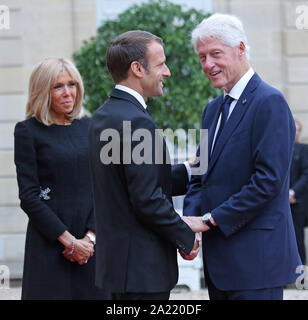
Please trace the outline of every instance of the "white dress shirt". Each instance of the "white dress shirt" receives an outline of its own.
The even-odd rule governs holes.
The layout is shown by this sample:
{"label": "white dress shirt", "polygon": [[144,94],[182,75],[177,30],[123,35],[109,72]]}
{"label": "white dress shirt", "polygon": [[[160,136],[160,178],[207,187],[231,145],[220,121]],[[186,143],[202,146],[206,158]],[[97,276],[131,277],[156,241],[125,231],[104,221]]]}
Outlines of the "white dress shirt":
{"label": "white dress shirt", "polygon": [[[234,99],[230,105],[229,112],[227,119],[229,119],[229,118],[235,107],[238,100],[243,92],[249,81],[252,77],[254,75],[254,71],[251,67],[234,86],[229,93],[225,92],[224,93],[224,99],[226,95],[228,95]],[[211,154],[213,152],[213,148],[215,144],[216,137],[220,126],[221,118],[221,113],[220,115],[217,124],[214,137],[212,144],[211,150]]]}
{"label": "white dress shirt", "polygon": [[116,84],[115,88],[119,90],[125,91],[126,92],[130,94],[136,98],[145,109],[147,109],[147,106],[143,97],[138,92],[133,89],[129,88],[129,87],[117,84]]}

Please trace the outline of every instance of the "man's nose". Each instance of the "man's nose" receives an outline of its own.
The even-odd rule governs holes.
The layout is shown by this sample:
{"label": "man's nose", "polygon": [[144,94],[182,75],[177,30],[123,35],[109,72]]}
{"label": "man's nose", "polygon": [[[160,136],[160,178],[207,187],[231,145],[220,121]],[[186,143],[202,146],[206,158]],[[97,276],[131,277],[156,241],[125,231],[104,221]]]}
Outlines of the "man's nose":
{"label": "man's nose", "polygon": [[210,70],[214,67],[214,63],[212,59],[210,58],[212,57],[207,57],[205,61],[202,64],[204,70]]}
{"label": "man's nose", "polygon": [[165,77],[170,77],[171,75],[171,73],[167,65],[165,65],[165,69],[163,75]]}

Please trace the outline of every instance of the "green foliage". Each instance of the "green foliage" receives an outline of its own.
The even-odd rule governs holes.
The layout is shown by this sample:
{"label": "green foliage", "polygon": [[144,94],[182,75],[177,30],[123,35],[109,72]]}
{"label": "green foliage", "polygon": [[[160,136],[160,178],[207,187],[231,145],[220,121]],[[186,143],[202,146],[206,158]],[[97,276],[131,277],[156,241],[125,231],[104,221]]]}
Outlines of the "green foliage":
{"label": "green foliage", "polygon": [[195,26],[205,17],[205,13],[192,9],[184,11],[181,6],[173,4],[165,0],[147,2],[139,6],[134,5],[121,14],[114,20],[107,21],[99,28],[97,36],[84,43],[83,47],[73,55],[77,67],[82,75],[85,86],[85,107],[91,112],[95,111],[108,97],[110,92],[114,86],[112,79],[108,72],[105,61],[106,50],[110,41],[120,34],[129,30],[138,29],[148,31],[162,38],[165,44],[164,48],[168,66],[172,76],[164,81],[164,97],[149,98],[148,104],[151,114],[161,129],[170,128],[174,130],[178,128],[200,128],[202,110],[210,99],[218,95],[219,91],[213,88],[201,70],[199,60],[190,42],[190,35]]}

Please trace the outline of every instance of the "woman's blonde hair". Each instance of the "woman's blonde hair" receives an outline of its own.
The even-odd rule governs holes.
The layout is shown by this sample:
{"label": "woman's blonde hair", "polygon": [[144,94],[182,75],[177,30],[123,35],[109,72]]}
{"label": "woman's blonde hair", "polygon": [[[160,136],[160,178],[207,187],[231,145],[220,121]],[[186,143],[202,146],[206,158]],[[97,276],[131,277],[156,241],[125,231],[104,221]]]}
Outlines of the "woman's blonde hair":
{"label": "woman's blonde hair", "polygon": [[82,109],[81,108],[83,99],[84,91],[83,81],[79,72],[75,66],[70,60],[62,58],[51,57],[45,59],[37,65],[35,67],[30,77],[28,100],[26,108],[26,119],[34,117],[39,121],[48,126],[54,124],[55,122],[50,112],[51,102],[51,95],[50,93],[57,80],[59,73],[64,70],[67,71],[76,83],[77,89],[76,99],[72,113],[66,115],[66,119],[70,122],[81,117],[82,113]]}

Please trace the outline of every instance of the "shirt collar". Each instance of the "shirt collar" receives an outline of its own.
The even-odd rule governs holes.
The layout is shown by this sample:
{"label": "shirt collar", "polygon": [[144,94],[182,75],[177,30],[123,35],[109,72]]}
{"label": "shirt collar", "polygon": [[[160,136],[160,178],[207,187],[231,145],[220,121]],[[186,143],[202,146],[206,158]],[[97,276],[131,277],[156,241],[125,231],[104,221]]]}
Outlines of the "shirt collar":
{"label": "shirt collar", "polygon": [[136,98],[145,109],[147,109],[147,106],[143,97],[136,91],[126,86],[121,85],[117,84],[116,84],[115,88],[119,90],[125,91],[126,92],[130,94]]}
{"label": "shirt collar", "polygon": [[238,100],[241,95],[243,92],[250,79],[251,79],[254,74],[254,70],[250,67],[250,68],[242,77],[234,86],[229,93],[224,92],[224,98],[227,94],[233,98],[233,99]]}

